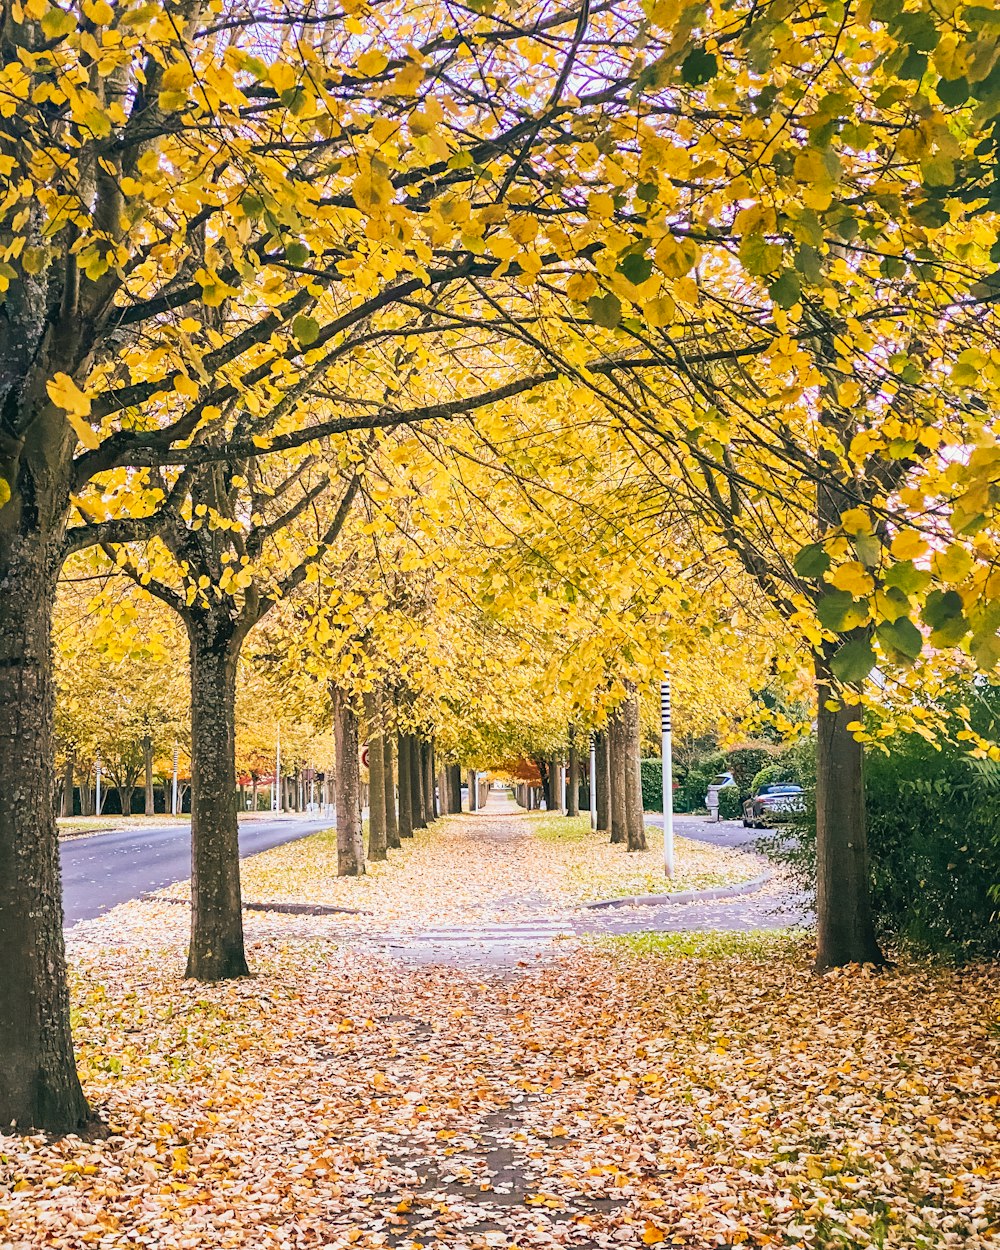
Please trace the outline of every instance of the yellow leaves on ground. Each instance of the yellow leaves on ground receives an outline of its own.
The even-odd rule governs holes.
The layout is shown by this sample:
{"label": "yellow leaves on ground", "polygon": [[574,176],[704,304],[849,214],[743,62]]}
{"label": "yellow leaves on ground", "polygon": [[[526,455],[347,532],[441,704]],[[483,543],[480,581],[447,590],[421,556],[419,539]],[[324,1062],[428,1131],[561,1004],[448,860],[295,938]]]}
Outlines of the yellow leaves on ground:
{"label": "yellow leaves on ground", "polygon": [[[69,939],[81,1071],[88,1094],[113,1129],[108,1141],[5,1137],[1,1234],[15,1245],[176,1244],[188,1250],[273,1250],[294,1245],[447,1246],[449,1250],[638,1245],[814,1249],[833,1244],[883,1250],[984,1250],[996,1244],[999,1108],[995,1087],[998,984],[994,970],[902,963],[881,973],[851,968],[822,978],[810,973],[808,952],[786,938],[715,934],[597,950],[562,942],[550,956],[510,968],[397,962],[389,947],[344,936],[344,919],[247,914],[247,933],[259,974],[252,980],[200,986],[179,977],[188,919],[183,907],[136,902],[78,928]],[[430,906],[407,917],[417,927],[441,914],[432,885]],[[472,894],[461,924],[482,922]]]}

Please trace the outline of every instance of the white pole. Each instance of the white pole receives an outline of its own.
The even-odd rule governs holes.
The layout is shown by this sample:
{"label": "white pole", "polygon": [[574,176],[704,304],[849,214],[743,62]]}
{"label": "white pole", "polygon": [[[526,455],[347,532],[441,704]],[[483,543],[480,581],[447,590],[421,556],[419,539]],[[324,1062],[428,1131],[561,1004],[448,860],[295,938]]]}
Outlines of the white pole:
{"label": "white pole", "polygon": [[673,802],[672,778],[671,691],[669,673],[661,683],[662,779],[663,795],[664,849],[664,869],[667,878],[672,878],[674,873]]}
{"label": "white pole", "polygon": [[593,734],[591,733],[589,755],[589,784],[590,818],[591,829],[596,831],[597,827],[596,771],[596,742]]}
{"label": "white pole", "polygon": [[276,741],[276,763],[274,793],[272,804],[274,812],[280,812],[281,808],[281,763],[280,740],[280,725],[277,730]]}
{"label": "white pole", "polygon": [[102,806],[102,777],[101,758],[98,752],[96,760],[96,779],[95,814],[100,817]]}
{"label": "white pole", "polygon": [[172,788],[171,809],[171,814],[175,816],[178,814],[178,744],[174,742],[173,759]]}

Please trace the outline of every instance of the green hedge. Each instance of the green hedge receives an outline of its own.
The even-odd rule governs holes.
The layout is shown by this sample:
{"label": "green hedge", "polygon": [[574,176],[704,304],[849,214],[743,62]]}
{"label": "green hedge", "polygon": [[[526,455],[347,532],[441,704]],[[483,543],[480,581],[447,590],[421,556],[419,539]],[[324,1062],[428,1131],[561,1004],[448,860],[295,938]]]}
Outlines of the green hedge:
{"label": "green hedge", "polygon": [[[869,749],[865,763],[865,793],[872,876],[872,897],[876,922],[883,939],[902,940],[931,951],[956,957],[994,956],[1000,953],[1000,765],[972,759],[956,745],[946,744],[938,751],[918,735],[899,735],[888,741],[888,754]],[[815,888],[815,813],[813,809],[786,832],[776,830],[768,840],[768,853],[791,867],[805,887]]]}
{"label": "green hedge", "polygon": [[719,820],[735,820],[742,818],[742,799],[739,787],[735,785],[728,785],[718,790],[719,804]]}
{"label": "green hedge", "polygon": [[662,775],[662,762],[660,757],[641,759],[641,775],[643,806],[644,811],[662,812],[663,808]]}

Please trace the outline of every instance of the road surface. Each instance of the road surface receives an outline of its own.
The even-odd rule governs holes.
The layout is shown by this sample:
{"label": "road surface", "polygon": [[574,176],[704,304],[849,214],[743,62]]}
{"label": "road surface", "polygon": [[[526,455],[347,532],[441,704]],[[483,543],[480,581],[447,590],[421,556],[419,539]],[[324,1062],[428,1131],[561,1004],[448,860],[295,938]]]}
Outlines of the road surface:
{"label": "road surface", "polygon": [[[61,853],[65,923],[66,927],[99,915],[120,903],[190,877],[190,825],[186,823],[108,832],[69,839],[61,844]],[[333,825],[333,818],[316,816],[305,818],[254,819],[240,824],[240,855],[245,857],[300,838]]]}

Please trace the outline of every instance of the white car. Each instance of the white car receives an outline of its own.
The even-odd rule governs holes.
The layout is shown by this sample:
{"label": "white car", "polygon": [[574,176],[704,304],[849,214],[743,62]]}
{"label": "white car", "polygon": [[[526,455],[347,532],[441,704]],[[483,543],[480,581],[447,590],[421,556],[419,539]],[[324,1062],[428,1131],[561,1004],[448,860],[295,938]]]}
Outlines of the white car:
{"label": "white car", "polygon": [[733,776],[730,772],[724,772],[716,775],[708,787],[705,799],[705,807],[711,810],[718,807],[718,791],[724,788],[735,784]]}

